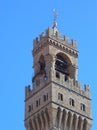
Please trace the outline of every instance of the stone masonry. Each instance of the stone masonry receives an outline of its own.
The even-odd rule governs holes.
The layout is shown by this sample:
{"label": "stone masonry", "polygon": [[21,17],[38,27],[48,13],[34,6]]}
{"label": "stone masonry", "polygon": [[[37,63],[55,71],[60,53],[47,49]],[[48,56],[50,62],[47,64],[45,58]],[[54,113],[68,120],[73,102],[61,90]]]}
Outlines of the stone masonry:
{"label": "stone masonry", "polygon": [[63,39],[58,31],[57,26],[55,22],[53,28],[47,28],[46,33],[42,33],[39,38],[37,38],[33,41],[34,47],[32,53],[34,60],[33,66],[34,70],[34,76],[32,79],[32,90],[30,86],[26,86],[25,91],[25,119],[24,121],[26,130],[90,130],[92,124],[91,105],[90,92],[90,88],[88,85],[84,85],[84,90],[82,89],[82,85],[78,81],[77,76],[78,78],[78,54],[77,45],[76,41],[72,40],[71,43],[65,35]]}

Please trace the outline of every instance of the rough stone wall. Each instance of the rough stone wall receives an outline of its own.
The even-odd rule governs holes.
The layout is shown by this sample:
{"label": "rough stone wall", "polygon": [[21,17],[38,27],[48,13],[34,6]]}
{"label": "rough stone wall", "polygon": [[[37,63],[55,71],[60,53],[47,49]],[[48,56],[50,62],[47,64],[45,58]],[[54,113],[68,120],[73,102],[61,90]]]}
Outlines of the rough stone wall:
{"label": "rough stone wall", "polygon": [[[26,130],[84,130],[90,130],[92,122],[91,108],[90,89],[88,85],[85,85],[85,87],[83,91],[82,89],[82,85],[77,81],[78,69],[78,54],[76,42],[72,40],[71,44],[68,39],[65,36],[63,40],[59,32],[56,33],[56,37],[53,33],[53,29],[48,28],[46,32],[46,34],[42,33],[39,39],[37,37],[34,41],[34,48],[32,52],[32,53],[34,57],[34,64],[33,66],[35,74],[32,80],[32,84],[33,88],[32,90],[29,86],[26,87],[25,92],[25,124]],[[59,76],[59,79],[56,75],[55,65],[56,57],[57,54],[61,54],[67,61],[70,65],[69,69],[70,75],[68,78],[68,82],[64,80],[65,74],[58,72]],[[40,56],[44,56],[44,58],[46,66],[46,74],[47,78],[48,79],[44,80],[45,73],[41,74],[40,72],[40,68],[39,61]]]}

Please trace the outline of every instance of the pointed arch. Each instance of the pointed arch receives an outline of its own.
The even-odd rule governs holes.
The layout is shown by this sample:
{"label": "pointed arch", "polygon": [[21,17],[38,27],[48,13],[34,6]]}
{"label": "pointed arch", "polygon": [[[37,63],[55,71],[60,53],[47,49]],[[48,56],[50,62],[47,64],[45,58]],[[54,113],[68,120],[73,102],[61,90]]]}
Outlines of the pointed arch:
{"label": "pointed arch", "polygon": [[45,110],[46,118],[48,126],[49,128],[50,119],[49,112],[48,114],[48,109],[46,108]]}
{"label": "pointed arch", "polygon": [[42,110],[41,114],[43,125],[45,129],[46,123],[44,115],[44,112]]}
{"label": "pointed arch", "polygon": [[34,130],[32,123],[32,120],[30,118],[29,123],[30,130]]}
{"label": "pointed arch", "polygon": [[86,130],[88,123],[86,119],[84,119],[83,128],[83,130]]}
{"label": "pointed arch", "polygon": [[65,128],[64,129],[65,125],[66,114],[66,110],[64,109],[63,111],[61,124],[61,130],[64,130]]}
{"label": "pointed arch", "polygon": [[38,122],[40,130],[41,130],[42,126],[42,123],[40,118],[40,114],[38,114],[37,117],[38,118]]}
{"label": "pointed arch", "polygon": [[82,121],[82,117],[80,116],[79,115],[78,121],[78,125],[77,129],[80,130]]}
{"label": "pointed arch", "polygon": [[57,109],[56,121],[55,126],[57,129],[59,126],[59,121],[61,113],[61,108],[59,106]]}
{"label": "pointed arch", "polygon": [[35,130],[38,130],[37,122],[36,121],[35,116],[33,120],[34,124]]}
{"label": "pointed arch", "polygon": [[73,66],[71,60],[66,54],[60,52],[56,54],[56,59],[55,66],[55,70],[59,71],[60,72],[66,76],[67,77],[63,79],[68,79],[68,76],[72,78],[74,78],[75,72],[74,74],[75,71]]}
{"label": "pointed arch", "polygon": [[73,116],[72,129],[73,130],[75,130],[78,124],[77,121],[77,115],[75,113]]}

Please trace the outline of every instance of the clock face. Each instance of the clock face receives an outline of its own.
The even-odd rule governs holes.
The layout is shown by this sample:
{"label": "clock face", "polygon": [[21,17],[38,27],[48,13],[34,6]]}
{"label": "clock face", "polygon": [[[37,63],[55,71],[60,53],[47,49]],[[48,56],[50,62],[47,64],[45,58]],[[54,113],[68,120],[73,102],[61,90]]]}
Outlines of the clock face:
{"label": "clock face", "polygon": [[45,75],[44,78],[45,82],[47,79],[47,77]]}

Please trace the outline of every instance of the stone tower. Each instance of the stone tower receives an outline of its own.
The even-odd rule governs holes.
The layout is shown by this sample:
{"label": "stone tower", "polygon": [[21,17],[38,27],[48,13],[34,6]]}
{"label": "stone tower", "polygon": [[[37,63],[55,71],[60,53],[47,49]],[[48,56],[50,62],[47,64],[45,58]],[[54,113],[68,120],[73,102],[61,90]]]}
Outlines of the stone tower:
{"label": "stone tower", "polygon": [[34,72],[34,76],[32,79],[32,86],[33,84],[32,90],[29,85],[25,89],[25,121],[24,119],[26,130],[90,130],[92,123],[91,108],[90,89],[88,85],[84,85],[84,90],[82,90],[82,85],[77,81],[78,67],[78,56],[77,43],[73,40],[70,42],[67,37],[62,38],[57,28],[57,26],[56,22],[54,22],[53,27],[46,30],[46,33],[42,33],[39,38],[37,38],[33,41],[34,47],[32,52],[34,59],[34,66],[33,64]]}

